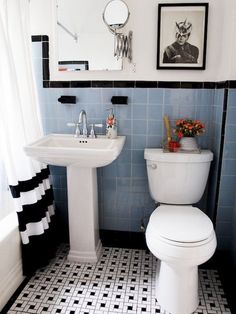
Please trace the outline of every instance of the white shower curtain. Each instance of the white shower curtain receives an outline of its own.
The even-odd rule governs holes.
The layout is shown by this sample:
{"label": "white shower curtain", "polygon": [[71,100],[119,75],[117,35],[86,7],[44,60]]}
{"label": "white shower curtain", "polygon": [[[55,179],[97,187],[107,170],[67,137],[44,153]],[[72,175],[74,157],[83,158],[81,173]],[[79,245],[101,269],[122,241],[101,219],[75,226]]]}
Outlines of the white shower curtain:
{"label": "white shower curtain", "polygon": [[53,195],[49,180],[49,170],[47,166],[31,159],[26,156],[23,149],[24,146],[42,136],[42,130],[39,119],[37,98],[32,69],[31,46],[31,38],[29,30],[29,0],[0,0],[0,142],[0,146],[12,195],[14,199],[19,222],[19,226],[22,242],[22,250],[24,274],[31,274],[40,264],[45,264],[51,249],[48,245],[51,241],[47,237],[51,233],[52,225],[51,221],[54,216]]}

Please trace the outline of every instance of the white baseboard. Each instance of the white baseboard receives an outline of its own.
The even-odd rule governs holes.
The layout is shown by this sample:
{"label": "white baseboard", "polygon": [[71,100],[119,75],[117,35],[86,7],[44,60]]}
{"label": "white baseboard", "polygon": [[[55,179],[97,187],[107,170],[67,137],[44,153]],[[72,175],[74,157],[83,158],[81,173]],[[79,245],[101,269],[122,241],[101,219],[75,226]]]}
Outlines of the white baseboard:
{"label": "white baseboard", "polygon": [[0,313],[2,309],[6,304],[19,286],[22,282],[24,278],[24,276],[22,274],[22,264],[20,259],[18,262],[12,269],[8,274],[6,274],[5,278],[2,279],[0,283]]}

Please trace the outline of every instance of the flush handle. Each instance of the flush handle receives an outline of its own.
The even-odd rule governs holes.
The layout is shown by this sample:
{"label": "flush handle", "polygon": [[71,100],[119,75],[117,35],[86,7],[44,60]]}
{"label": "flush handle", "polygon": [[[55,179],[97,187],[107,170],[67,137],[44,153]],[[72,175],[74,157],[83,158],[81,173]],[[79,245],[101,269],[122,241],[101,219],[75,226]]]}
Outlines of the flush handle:
{"label": "flush handle", "polygon": [[155,170],[157,167],[158,166],[154,163],[150,164],[149,163],[149,167]]}

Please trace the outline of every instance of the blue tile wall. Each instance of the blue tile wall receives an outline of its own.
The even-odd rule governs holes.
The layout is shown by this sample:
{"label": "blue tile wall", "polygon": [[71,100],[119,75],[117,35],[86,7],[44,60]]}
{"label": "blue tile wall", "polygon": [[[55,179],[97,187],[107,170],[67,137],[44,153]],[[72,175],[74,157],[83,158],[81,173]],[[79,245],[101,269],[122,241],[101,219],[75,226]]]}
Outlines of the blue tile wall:
{"label": "blue tile wall", "polygon": [[[150,214],[155,208],[154,202],[149,195],[145,162],[143,155],[145,147],[161,147],[165,134],[162,119],[164,114],[168,115],[172,124],[180,117],[188,117],[201,119],[206,126],[206,133],[198,139],[201,148],[209,148],[213,150],[215,158],[211,176],[211,184],[208,191],[209,207],[204,207],[209,216],[213,216],[215,197],[214,192],[216,187],[222,118],[223,98],[223,90],[205,89],[131,88],[46,88],[42,88],[42,79],[40,43],[33,43],[34,62],[43,128],[45,133],[73,133],[74,129],[67,126],[67,122],[77,122],[80,109],[86,109],[89,123],[105,123],[108,109],[112,107],[110,100],[113,95],[128,96],[128,106],[114,106],[114,111],[118,120],[119,135],[126,135],[126,141],[123,151],[117,160],[110,165],[98,169],[99,207],[100,228],[104,229],[130,231],[140,231],[141,220],[147,221]],[[52,177],[59,218],[66,231],[67,229],[67,200],[66,169],[62,167],[51,167]],[[229,198],[224,199],[224,192],[220,192],[221,205],[217,218],[217,226],[219,239],[226,242],[232,238],[227,228],[230,218],[235,207],[235,199]],[[231,144],[235,133],[228,127],[225,153],[224,158],[230,159],[231,166],[234,166],[235,154],[235,149]],[[76,105],[63,105],[56,100],[62,95],[73,95],[77,97],[78,101]],[[230,125],[234,128],[236,124],[233,118],[235,112],[233,107],[235,95],[233,90],[229,96],[229,108],[232,107],[232,112],[229,118]],[[223,173],[227,178],[233,176],[225,164]],[[227,190],[227,196],[232,192],[228,188],[222,184],[222,191]],[[105,134],[105,127],[97,130],[97,133]]]}
{"label": "blue tile wall", "polygon": [[[236,221],[236,89],[229,89],[228,93],[228,97],[227,110],[224,143],[223,156],[221,174],[219,196],[217,212],[216,228],[218,240],[218,248],[222,250],[230,251],[234,257],[236,267],[236,247],[235,243],[236,239],[236,233],[235,229]],[[215,115],[220,115],[219,110]]]}

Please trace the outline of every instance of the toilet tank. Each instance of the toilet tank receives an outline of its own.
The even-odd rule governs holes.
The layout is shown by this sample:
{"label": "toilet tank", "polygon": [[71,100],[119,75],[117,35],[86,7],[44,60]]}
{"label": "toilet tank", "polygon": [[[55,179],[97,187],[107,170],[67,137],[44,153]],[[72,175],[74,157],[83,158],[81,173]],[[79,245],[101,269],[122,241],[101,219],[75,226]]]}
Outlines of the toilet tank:
{"label": "toilet tank", "polygon": [[151,196],[156,202],[171,204],[194,204],[200,200],[204,192],[209,174],[210,164],[213,159],[213,153],[208,150],[202,150],[201,153],[184,153],[180,152],[172,153],[165,153],[162,149],[145,149],[144,153],[144,157],[146,160],[149,189]]}

